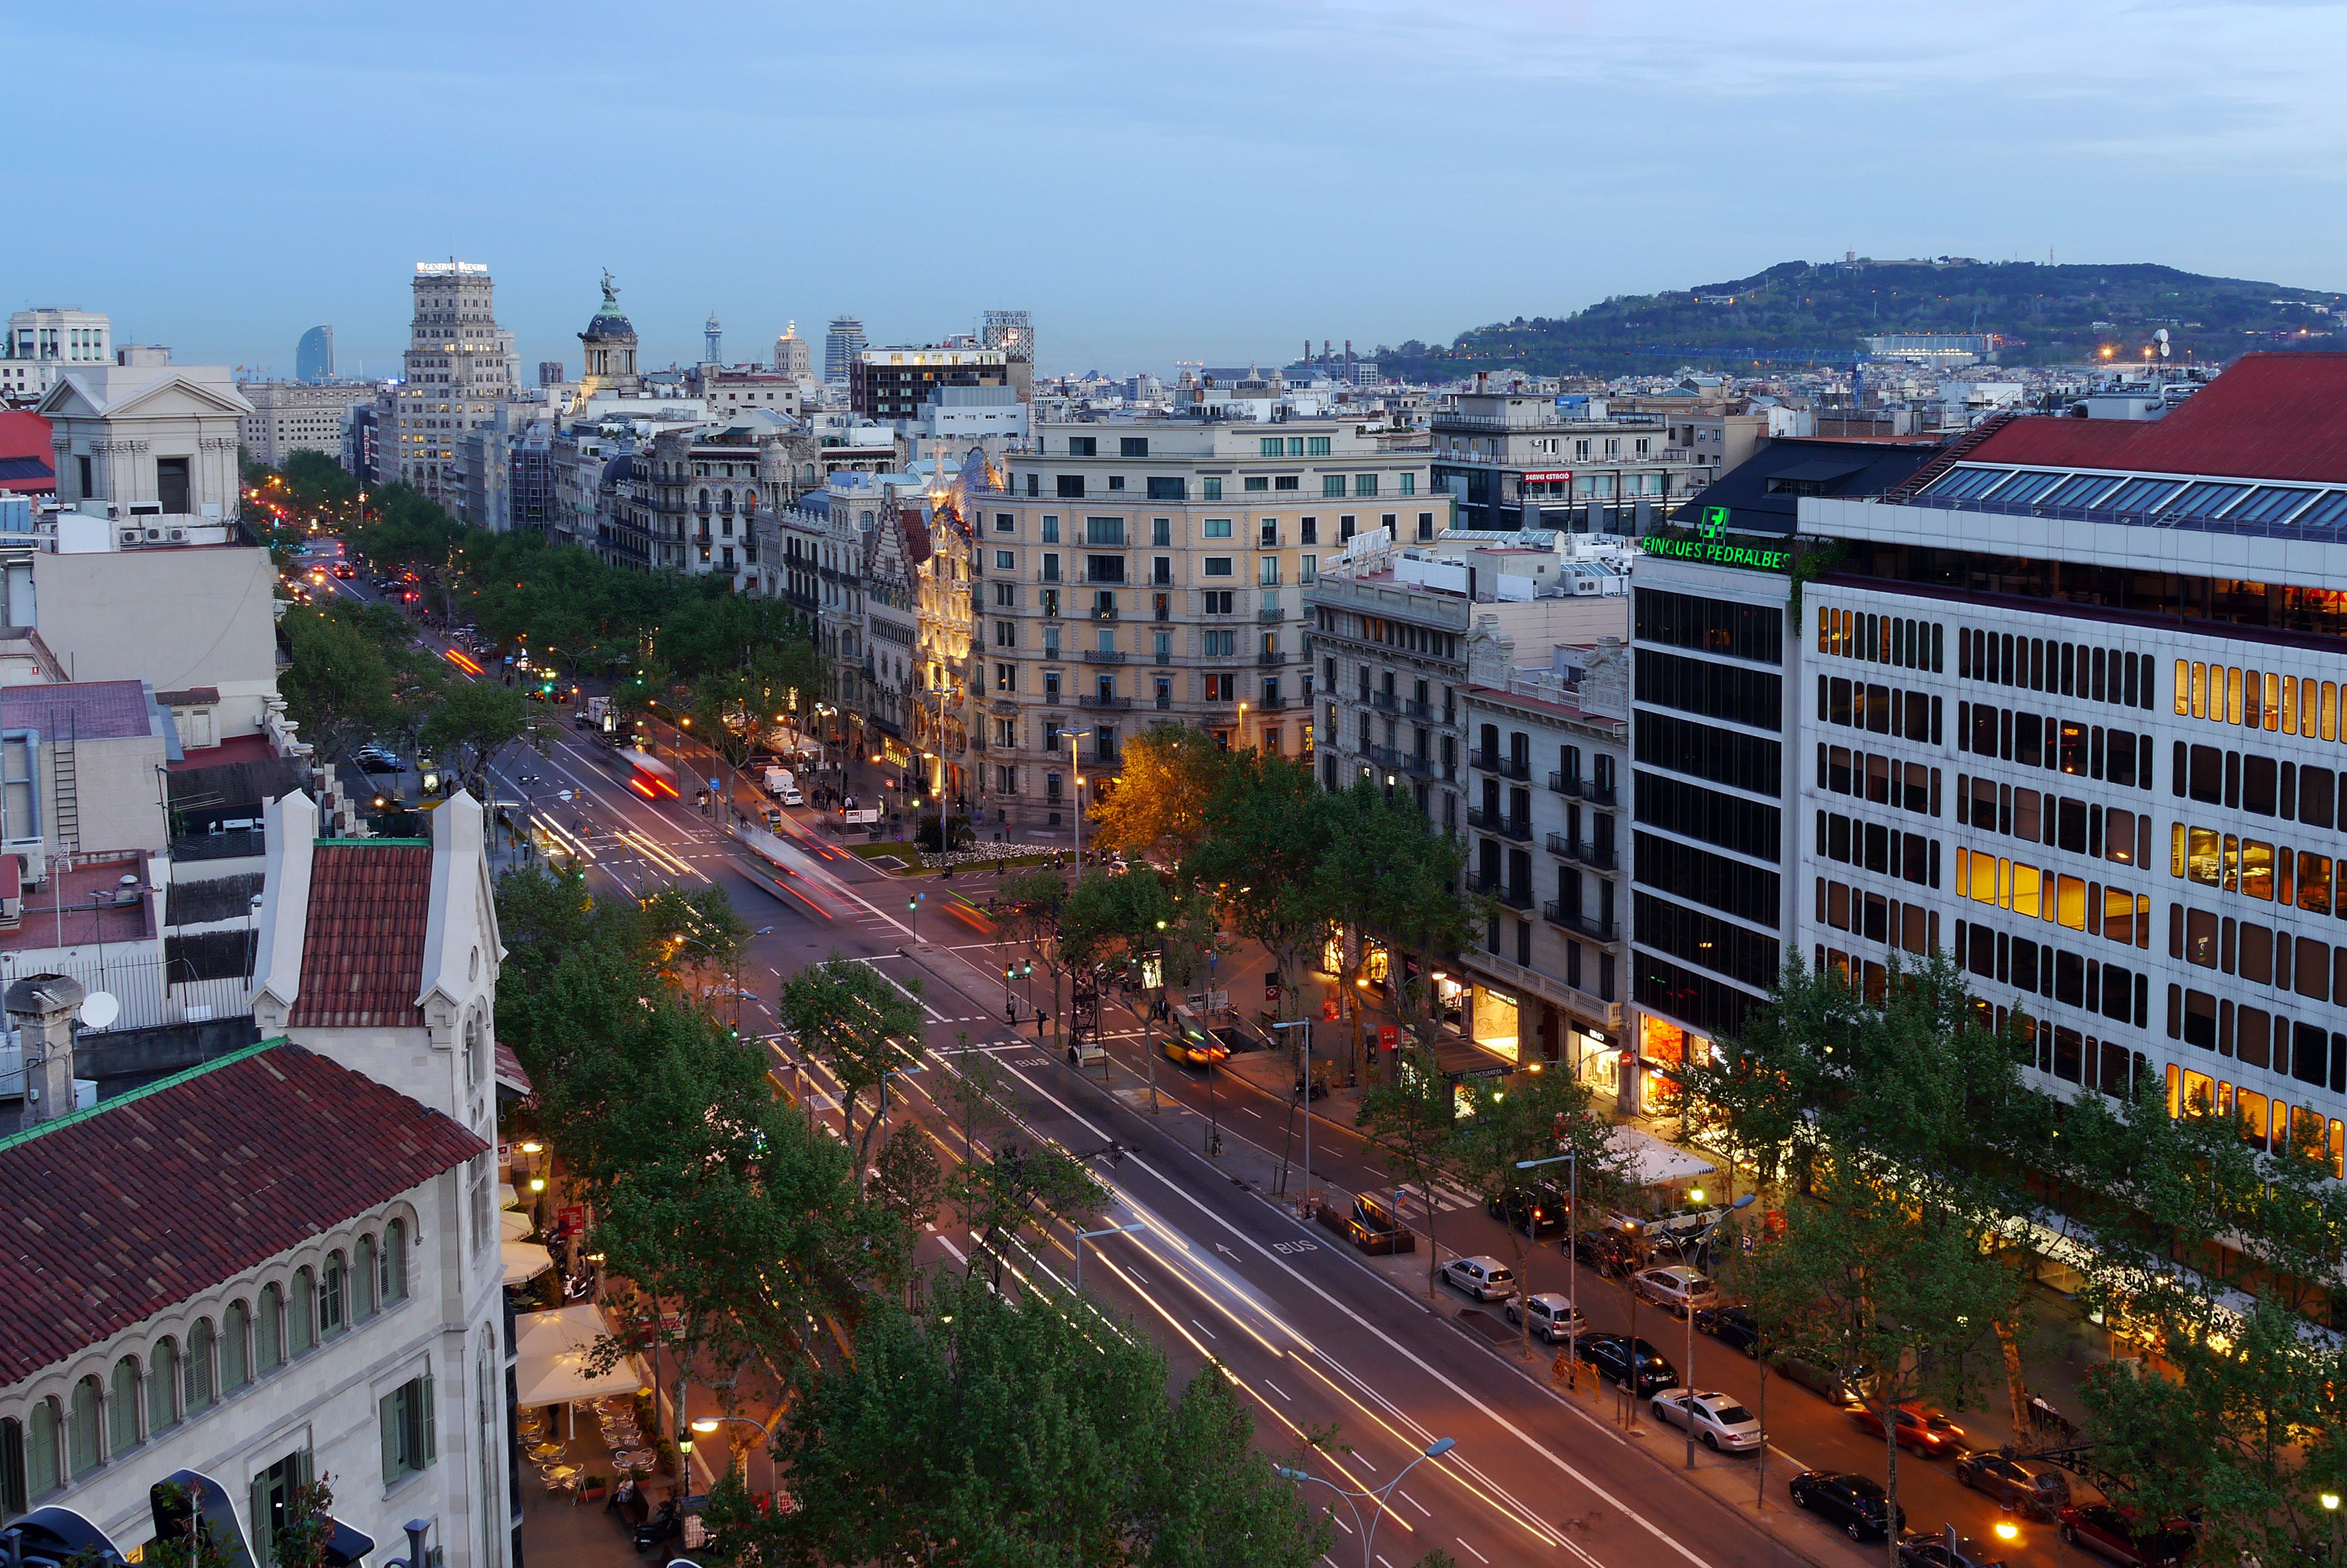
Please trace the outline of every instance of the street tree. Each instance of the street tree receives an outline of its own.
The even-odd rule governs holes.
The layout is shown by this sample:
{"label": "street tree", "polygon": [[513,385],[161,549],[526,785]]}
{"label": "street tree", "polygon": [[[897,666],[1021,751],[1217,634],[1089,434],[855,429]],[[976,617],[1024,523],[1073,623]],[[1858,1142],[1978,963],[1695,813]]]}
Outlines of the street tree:
{"label": "street tree", "polygon": [[[1388,955],[1389,983],[1400,1013],[1419,1024],[1420,1039],[1431,1039],[1436,1000],[1430,980],[1431,966],[1474,937],[1468,907],[1460,895],[1466,850],[1454,836],[1436,832],[1408,798],[1364,780],[1334,798],[1331,844],[1318,868],[1321,895],[1352,928],[1341,950],[1345,969],[1341,991],[1352,1014],[1356,1076],[1365,1049],[1364,1022],[1358,996],[1369,942],[1380,944]],[[1415,981],[1405,975],[1407,961],[1414,956],[1420,970]]]}
{"label": "street tree", "polygon": [[[1514,1075],[1501,1084],[1478,1084],[1472,1091],[1472,1113],[1458,1124],[1453,1147],[1458,1172],[1467,1184],[1499,1210],[1507,1227],[1519,1297],[1524,1354],[1530,1355],[1530,1314],[1522,1310],[1526,1252],[1533,1243],[1532,1210],[1538,1189],[1574,1190],[1581,1202],[1603,1204],[1631,1189],[1630,1160],[1610,1136],[1612,1126],[1593,1114],[1590,1090],[1563,1067],[1539,1067]],[[1577,1180],[1568,1180],[1565,1165],[1554,1164],[1530,1173],[1519,1168],[1522,1162],[1551,1159],[1568,1153],[1579,1168]]]}
{"label": "street tree", "polygon": [[1092,806],[1088,814],[1097,847],[1167,866],[1182,865],[1196,849],[1206,834],[1207,807],[1234,753],[1218,745],[1207,733],[1191,724],[1166,722],[1154,724],[1125,743],[1117,786]]}
{"label": "street tree", "polygon": [[1303,975],[1325,948],[1339,910],[1330,898],[1332,880],[1321,873],[1334,851],[1333,804],[1303,761],[1252,749],[1233,753],[1206,807],[1206,837],[1185,866],[1199,885],[1211,889],[1235,935],[1261,945],[1278,968],[1277,1016],[1284,1020],[1299,1016]]}
{"label": "street tree", "polygon": [[2320,1500],[2347,1491],[2347,1353],[2315,1320],[2327,1309],[2332,1283],[2347,1275],[2347,1192],[2338,1182],[2339,1161],[2312,1117],[2280,1129],[2254,1128],[2238,1109],[2223,1113],[2199,1093],[2169,1106],[2156,1087],[2124,1103],[2088,1094],[2064,1123],[2072,1211],[2085,1222],[2091,1261],[2084,1298],[2139,1355],[2097,1367],[2081,1389],[2095,1440],[2094,1460],[2112,1497],[2147,1520],[2195,1519],[2204,1561],[2313,1562],[2327,1557],[2339,1520]]}
{"label": "street tree", "polygon": [[[782,984],[778,1014],[801,1050],[824,1061],[842,1087],[843,1124],[856,1146],[857,1171],[868,1169],[873,1142],[887,1112],[887,1085],[893,1075],[920,1064],[923,1058],[925,1017],[915,981],[910,995],[870,965],[835,955],[793,976]],[[868,1091],[876,1097],[860,1135],[855,1128],[856,1106]]]}
{"label": "street tree", "polygon": [[933,1278],[923,1310],[875,1309],[858,1337],[856,1356],[802,1371],[774,1449],[796,1506],[765,1514],[738,1503],[714,1526],[774,1568],[841,1568],[871,1562],[910,1562],[947,1568],[1306,1568],[1331,1541],[1254,1442],[1249,1412],[1219,1370],[1209,1366],[1172,1399],[1165,1358],[1145,1337],[1091,1309],[1071,1310],[1061,1297],[1029,1295],[1017,1301],[945,1275]]}
{"label": "street tree", "polygon": [[1411,1040],[1398,1049],[1394,1072],[1381,1076],[1363,1095],[1359,1118],[1360,1130],[1379,1151],[1389,1175],[1398,1184],[1416,1187],[1429,1223],[1428,1286],[1430,1299],[1437,1296],[1436,1197],[1433,1184],[1457,1150],[1459,1141],[1457,1099],[1430,1047]]}
{"label": "street tree", "polygon": [[542,750],[550,743],[532,724],[528,699],[518,691],[496,682],[478,681],[453,683],[432,708],[419,731],[418,743],[432,753],[457,783],[481,798],[487,796],[488,771],[509,748],[525,743]]}
{"label": "street tree", "polygon": [[[2024,1180],[2055,1139],[2058,1111],[2019,1073],[2028,1051],[2015,1027],[1987,1028],[1953,962],[1943,955],[1891,971],[1880,1000],[1856,995],[1838,974],[1811,974],[1793,954],[1769,1002],[1725,1049],[1677,1069],[1691,1130],[1718,1132],[1784,1183],[1783,1232],[1758,1243],[1753,1263],[1756,1305],[1778,1350],[1807,1355],[1837,1369],[1892,1432],[1898,1404],[1924,1397],[1961,1403],[1982,1385],[1983,1340],[1998,1346],[1997,1369],[2017,1412],[2025,1405],[2017,1351],[2026,1327],[2031,1271],[2010,1245],[2015,1218],[2035,1208]],[[1891,1495],[1896,1500],[1896,1442],[1887,1436]]]}
{"label": "street tree", "polygon": [[1023,946],[1045,966],[1051,983],[1052,1005],[1056,1011],[1061,969],[1061,920],[1071,889],[1064,873],[1049,866],[1037,866],[1009,873],[999,881],[990,911],[1008,942]]}
{"label": "street tree", "polygon": [[397,718],[397,695],[390,665],[375,640],[349,616],[298,607],[288,610],[279,624],[291,660],[279,682],[290,715],[298,724],[301,736],[326,758],[346,762],[362,743],[392,729]]}

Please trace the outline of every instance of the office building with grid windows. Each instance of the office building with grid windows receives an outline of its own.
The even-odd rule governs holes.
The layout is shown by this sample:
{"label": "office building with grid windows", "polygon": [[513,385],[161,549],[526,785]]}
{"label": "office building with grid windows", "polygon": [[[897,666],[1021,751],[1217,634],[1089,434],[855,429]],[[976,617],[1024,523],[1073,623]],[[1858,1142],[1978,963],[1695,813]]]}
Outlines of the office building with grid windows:
{"label": "office building with grid windows", "polygon": [[1935,943],[1955,953],[1984,1009],[2025,1020],[2043,1081],[2061,1093],[2162,1091],[2173,1109],[2199,1101],[2239,1120],[2252,1143],[2310,1137],[2347,1156],[2347,899],[2341,898],[2347,749],[2347,354],[2247,355],[2165,418],[2005,418],[1953,445],[1907,483],[1875,496],[1802,498],[1801,532],[1839,542],[1839,568],[1806,588],[1795,632],[1809,669],[1787,703],[1799,717],[1798,831],[1805,861],[1791,931],[1804,955],[1879,995],[1894,961]]}

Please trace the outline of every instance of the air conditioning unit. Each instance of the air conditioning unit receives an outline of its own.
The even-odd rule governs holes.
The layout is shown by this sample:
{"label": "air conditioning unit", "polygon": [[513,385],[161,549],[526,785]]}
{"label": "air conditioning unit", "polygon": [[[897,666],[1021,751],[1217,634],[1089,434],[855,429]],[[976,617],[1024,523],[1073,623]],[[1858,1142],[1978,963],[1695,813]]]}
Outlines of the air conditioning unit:
{"label": "air conditioning unit", "polygon": [[145,530],[145,536],[147,539],[152,541],[161,539],[163,531],[159,528],[150,528]]}
{"label": "air conditioning unit", "polygon": [[134,528],[121,530],[119,542],[126,547],[141,543],[141,535],[139,530]]}
{"label": "air conditioning unit", "polygon": [[183,528],[173,528],[168,530],[169,539],[173,542],[184,542],[187,536],[187,530]]}

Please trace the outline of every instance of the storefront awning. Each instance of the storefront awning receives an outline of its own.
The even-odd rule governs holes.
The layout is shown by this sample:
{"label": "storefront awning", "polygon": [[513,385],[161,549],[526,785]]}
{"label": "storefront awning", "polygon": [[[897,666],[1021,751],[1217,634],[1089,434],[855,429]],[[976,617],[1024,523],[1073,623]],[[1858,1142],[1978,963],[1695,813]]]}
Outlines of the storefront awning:
{"label": "storefront awning", "polygon": [[500,1214],[501,1239],[507,1241],[519,1241],[527,1238],[534,1227],[529,1214],[517,1211],[507,1210]]}
{"label": "storefront awning", "polygon": [[589,1356],[606,1332],[599,1310],[591,1305],[580,1304],[560,1308],[517,1315],[515,1321],[517,1403],[524,1407],[551,1405],[606,1397],[632,1395],[647,1384],[634,1358],[621,1357],[608,1371],[592,1371]]}
{"label": "storefront awning", "polygon": [[527,1282],[548,1271],[552,1266],[551,1255],[544,1245],[521,1240],[507,1239],[501,1242],[501,1255],[503,1266],[503,1284],[508,1286]]}
{"label": "storefront awning", "polygon": [[1691,1151],[1668,1143],[1634,1127],[1623,1125],[1614,1128],[1610,1140],[1628,1163],[1635,1182],[1642,1186],[1653,1186],[1711,1173],[1717,1167]]}

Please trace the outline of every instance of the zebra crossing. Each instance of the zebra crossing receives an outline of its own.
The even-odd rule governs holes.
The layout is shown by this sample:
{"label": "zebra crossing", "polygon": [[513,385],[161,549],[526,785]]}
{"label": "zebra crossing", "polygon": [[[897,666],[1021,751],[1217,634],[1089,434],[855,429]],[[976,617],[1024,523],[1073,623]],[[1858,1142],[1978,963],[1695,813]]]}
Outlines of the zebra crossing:
{"label": "zebra crossing", "polygon": [[1395,1184],[1400,1207],[1406,1214],[1415,1209],[1421,1216],[1481,1206],[1483,1199],[1439,1177],[1430,1184],[1436,1201],[1430,1211],[1418,1184]]}

